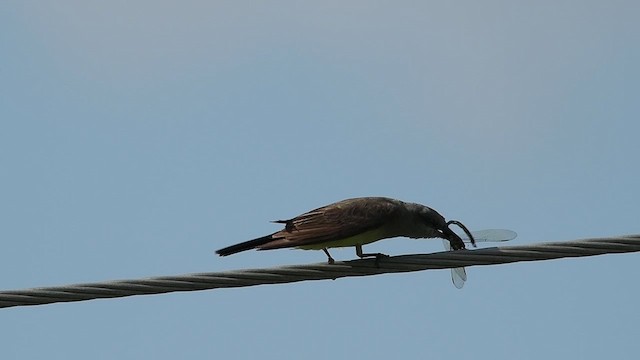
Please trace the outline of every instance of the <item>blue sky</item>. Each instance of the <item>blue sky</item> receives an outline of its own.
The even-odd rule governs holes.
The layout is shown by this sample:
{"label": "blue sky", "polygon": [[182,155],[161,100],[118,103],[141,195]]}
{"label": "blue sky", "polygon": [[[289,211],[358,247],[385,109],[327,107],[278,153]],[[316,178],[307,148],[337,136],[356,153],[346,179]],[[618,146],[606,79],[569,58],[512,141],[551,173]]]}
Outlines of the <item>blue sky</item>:
{"label": "blue sky", "polygon": [[[48,2],[4,1],[0,6],[0,236],[4,245],[0,257],[0,288],[9,289],[318,262],[326,260],[322,252],[285,250],[242,253],[225,259],[214,256],[215,249],[277,230],[269,221],[290,216],[347,197],[383,195],[426,204],[474,229],[509,228],[520,233],[512,245],[639,233],[637,220],[640,89],[639,4],[632,1],[587,2],[543,1],[525,5],[512,2],[252,2],[66,1]],[[542,358],[637,358],[640,286],[634,281],[639,257],[631,254],[466,269],[470,279],[461,292],[451,285],[448,271],[430,271],[330,281],[138,297],[0,310],[0,358],[174,359],[198,357],[312,359],[358,357],[537,359]],[[364,249],[392,254],[440,252],[441,241],[395,239],[378,242]],[[338,261],[355,258],[353,248],[331,252]]]}

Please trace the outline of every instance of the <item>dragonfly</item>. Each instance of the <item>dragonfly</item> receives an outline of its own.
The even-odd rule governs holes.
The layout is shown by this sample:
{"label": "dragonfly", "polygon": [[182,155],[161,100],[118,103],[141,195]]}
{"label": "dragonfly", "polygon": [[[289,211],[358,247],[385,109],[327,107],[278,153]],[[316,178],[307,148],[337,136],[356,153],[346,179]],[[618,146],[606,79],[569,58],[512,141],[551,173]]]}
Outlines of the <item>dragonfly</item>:
{"label": "dragonfly", "polygon": [[[472,231],[471,234],[476,242],[503,242],[512,240],[517,237],[517,233],[511,230],[503,229],[485,229],[487,230]],[[461,289],[468,278],[464,267],[459,267],[457,268],[451,268],[451,274],[452,282],[456,288]],[[443,243],[445,250],[450,251],[451,247],[448,240],[443,240]],[[461,237],[465,243],[469,243],[472,241],[467,237],[462,235]]]}

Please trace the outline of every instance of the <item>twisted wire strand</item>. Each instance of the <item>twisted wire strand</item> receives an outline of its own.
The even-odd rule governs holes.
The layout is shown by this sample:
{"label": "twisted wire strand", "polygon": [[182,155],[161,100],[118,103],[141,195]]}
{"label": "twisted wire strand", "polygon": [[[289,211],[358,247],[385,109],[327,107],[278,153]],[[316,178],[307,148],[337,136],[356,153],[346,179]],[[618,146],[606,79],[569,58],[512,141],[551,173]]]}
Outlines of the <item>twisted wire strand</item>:
{"label": "twisted wire strand", "polygon": [[421,254],[395,256],[382,259],[376,267],[374,259],[362,259],[343,262],[288,266],[269,268],[155,277],[143,279],[111,281],[19,290],[0,291],[0,308],[108,298],[156,294],[183,291],[191,291],[285,283],[313,280],[323,280],[354,276],[362,276],[436,269],[502,264],[525,261],[537,261],[573,257],[591,256],[614,253],[640,252],[640,234],[616,237],[596,238],[575,241],[543,243],[534,245],[511,246]]}

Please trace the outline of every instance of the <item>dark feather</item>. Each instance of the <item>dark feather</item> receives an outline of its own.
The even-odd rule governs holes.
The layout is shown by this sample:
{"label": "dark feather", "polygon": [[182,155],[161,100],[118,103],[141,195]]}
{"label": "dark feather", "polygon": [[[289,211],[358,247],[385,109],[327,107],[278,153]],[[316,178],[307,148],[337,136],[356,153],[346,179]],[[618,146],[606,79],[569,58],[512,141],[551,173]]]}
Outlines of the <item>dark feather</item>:
{"label": "dark feather", "polygon": [[247,241],[230,246],[216,251],[217,254],[221,256],[226,256],[234,254],[240,252],[253,249],[260,246],[265,244],[273,240],[272,235],[266,236]]}
{"label": "dark feather", "polygon": [[271,235],[271,240],[255,247],[261,250],[273,249],[309,245],[346,238],[380,227],[393,216],[398,214],[398,204],[393,199],[381,198],[358,198],[345,200],[310,211],[289,220],[280,220],[276,222],[286,224],[285,229]]}

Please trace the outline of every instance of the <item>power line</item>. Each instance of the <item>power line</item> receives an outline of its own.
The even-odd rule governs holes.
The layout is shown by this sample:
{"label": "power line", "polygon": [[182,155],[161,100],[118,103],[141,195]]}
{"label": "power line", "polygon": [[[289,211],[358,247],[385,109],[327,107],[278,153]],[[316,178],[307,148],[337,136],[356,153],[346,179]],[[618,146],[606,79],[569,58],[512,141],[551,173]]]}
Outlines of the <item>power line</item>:
{"label": "power line", "polygon": [[143,279],[111,281],[19,290],[0,291],[0,308],[108,298],[156,294],[183,291],[191,291],[297,282],[302,281],[335,279],[345,277],[371,275],[473,266],[502,264],[525,261],[537,261],[573,257],[593,256],[614,253],[640,252],[640,235],[588,239],[575,241],[544,243],[532,245],[496,247],[482,249],[396,256],[382,259],[376,267],[374,259],[365,259],[340,262],[331,265],[324,263],[318,264],[287,266],[273,268],[255,269],[156,277]]}

